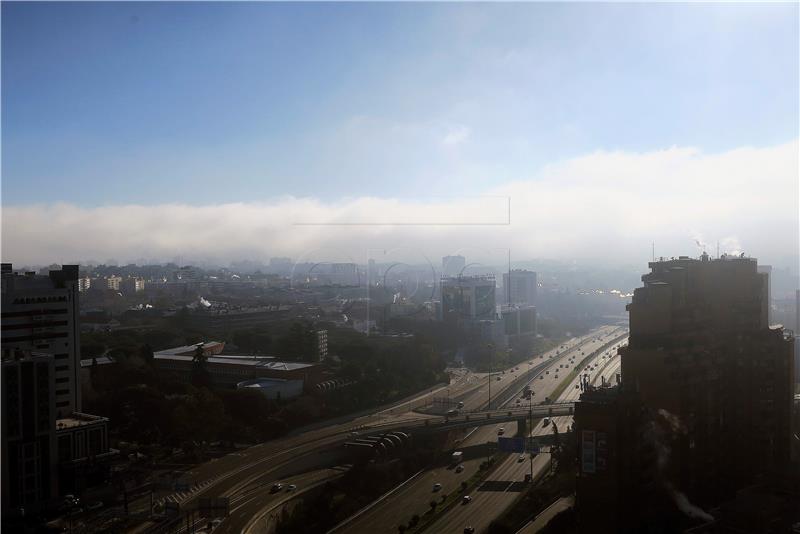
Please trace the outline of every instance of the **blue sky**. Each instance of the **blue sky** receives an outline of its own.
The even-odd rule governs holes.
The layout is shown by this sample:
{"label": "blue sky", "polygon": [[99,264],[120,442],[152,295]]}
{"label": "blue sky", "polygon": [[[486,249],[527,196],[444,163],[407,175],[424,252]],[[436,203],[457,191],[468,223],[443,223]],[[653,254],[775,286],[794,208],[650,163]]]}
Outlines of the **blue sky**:
{"label": "blue sky", "polygon": [[645,152],[679,146],[715,153],[743,146],[765,147],[792,141],[798,133],[798,4],[744,5],[435,4],[103,3],[2,3],[2,189],[4,205],[65,202],[87,207],[178,202],[193,204],[260,201],[288,195],[326,200],[357,196],[412,197],[457,191],[472,195],[510,181],[533,178],[542,167],[596,151]]}

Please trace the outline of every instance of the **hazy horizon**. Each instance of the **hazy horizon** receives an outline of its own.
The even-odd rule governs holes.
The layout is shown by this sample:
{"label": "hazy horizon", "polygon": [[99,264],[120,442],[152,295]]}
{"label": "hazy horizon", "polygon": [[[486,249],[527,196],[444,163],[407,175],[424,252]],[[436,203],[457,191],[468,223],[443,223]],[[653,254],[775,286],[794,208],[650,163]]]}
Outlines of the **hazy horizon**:
{"label": "hazy horizon", "polygon": [[2,5],[3,114],[2,257],[17,264],[46,264],[79,258],[160,259],[187,257],[214,263],[278,256],[363,263],[383,250],[402,262],[460,252],[484,263],[511,250],[512,258],[601,259],[605,265],[645,265],[654,242],[657,256],[697,255],[703,249],[754,256],[764,263],[798,269],[798,53],[797,4],[742,5],[428,4],[311,4],[121,3],[66,4],[8,3]]}

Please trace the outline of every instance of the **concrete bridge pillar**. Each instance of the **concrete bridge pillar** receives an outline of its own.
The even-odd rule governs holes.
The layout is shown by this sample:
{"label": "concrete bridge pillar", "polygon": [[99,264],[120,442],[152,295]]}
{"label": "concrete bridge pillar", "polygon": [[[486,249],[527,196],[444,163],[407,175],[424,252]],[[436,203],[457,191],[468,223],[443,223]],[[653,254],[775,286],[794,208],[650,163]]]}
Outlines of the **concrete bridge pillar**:
{"label": "concrete bridge pillar", "polygon": [[528,432],[527,423],[527,417],[522,417],[516,420],[517,424],[517,435],[522,437],[527,436]]}

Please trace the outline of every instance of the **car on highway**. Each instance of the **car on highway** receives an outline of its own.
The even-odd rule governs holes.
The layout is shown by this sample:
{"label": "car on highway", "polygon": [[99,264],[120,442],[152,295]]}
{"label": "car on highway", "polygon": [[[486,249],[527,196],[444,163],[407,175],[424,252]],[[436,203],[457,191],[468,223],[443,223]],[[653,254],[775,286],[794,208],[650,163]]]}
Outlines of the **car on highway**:
{"label": "car on highway", "polygon": [[471,526],[468,526],[464,528],[463,533],[466,534],[474,534],[475,532],[475,528]]}
{"label": "car on highway", "polygon": [[295,490],[296,490],[297,486],[294,484],[289,484],[287,487],[287,492],[291,492]]}
{"label": "car on highway", "polygon": [[500,381],[502,379],[499,375],[496,379],[498,381]]}
{"label": "car on highway", "polygon": [[435,483],[433,486],[432,491],[435,492],[436,492],[440,491],[442,487],[441,483]]}
{"label": "car on highway", "polygon": [[550,422],[551,421],[547,418],[546,417],[543,421],[543,427],[545,427],[549,426]]}
{"label": "car on highway", "polygon": [[274,483],[271,489],[271,493],[275,493],[279,491],[283,488],[283,484],[281,483]]}
{"label": "car on highway", "polygon": [[500,427],[497,432],[498,435],[503,435],[504,433],[504,428],[502,427]]}
{"label": "car on highway", "polygon": [[525,456],[524,455],[520,455],[518,458],[518,462],[523,462],[525,460]]}
{"label": "car on highway", "polygon": [[455,470],[457,472],[455,473],[460,473],[464,471],[464,466],[460,464],[460,465],[457,466]]}
{"label": "car on highway", "polygon": [[575,384],[575,389],[579,389],[579,384]]}
{"label": "car on highway", "polygon": [[96,501],[86,506],[87,510],[91,511],[96,510],[102,508],[104,503],[101,501]]}
{"label": "car on highway", "polygon": [[471,496],[467,495],[466,495],[462,497],[462,504],[467,504],[472,501]]}

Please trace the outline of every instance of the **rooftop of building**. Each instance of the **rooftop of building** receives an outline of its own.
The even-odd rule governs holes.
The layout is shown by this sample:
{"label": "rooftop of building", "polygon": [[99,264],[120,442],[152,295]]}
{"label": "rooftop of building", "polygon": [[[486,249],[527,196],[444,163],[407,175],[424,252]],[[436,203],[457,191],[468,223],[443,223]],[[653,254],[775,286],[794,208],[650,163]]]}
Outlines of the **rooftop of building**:
{"label": "rooftop of building", "polygon": [[715,258],[704,251],[699,257],[682,256],[666,258],[667,257],[661,257],[647,264],[651,268],[662,266],[676,266],[700,263],[712,263],[717,264],[721,262],[749,262],[757,263],[757,259],[747,256],[743,253],[739,254],[722,254]]}
{"label": "rooftop of building", "polygon": [[620,386],[615,385],[608,387],[599,387],[591,386],[584,391],[580,396],[579,401],[581,402],[596,403],[605,403],[610,402],[619,397],[622,390]]}
{"label": "rooftop of building", "polygon": [[163,355],[188,355],[193,356],[198,347],[201,347],[205,350],[215,350],[224,348],[224,343],[217,341],[207,341],[195,344],[180,346],[162,350],[154,353],[156,356]]}
{"label": "rooftop of building", "polygon": [[56,430],[62,430],[85,426],[93,425],[103,423],[108,421],[108,419],[104,417],[78,412],[74,412],[70,416],[56,420]]}
{"label": "rooftop of building", "polygon": [[[288,371],[310,367],[314,365],[306,363],[278,361],[276,356],[229,355],[217,355],[206,357],[206,362],[214,364],[224,364],[246,366],[257,367],[275,370]],[[153,357],[157,360],[184,361],[192,361],[195,355],[168,354],[156,353]]]}

